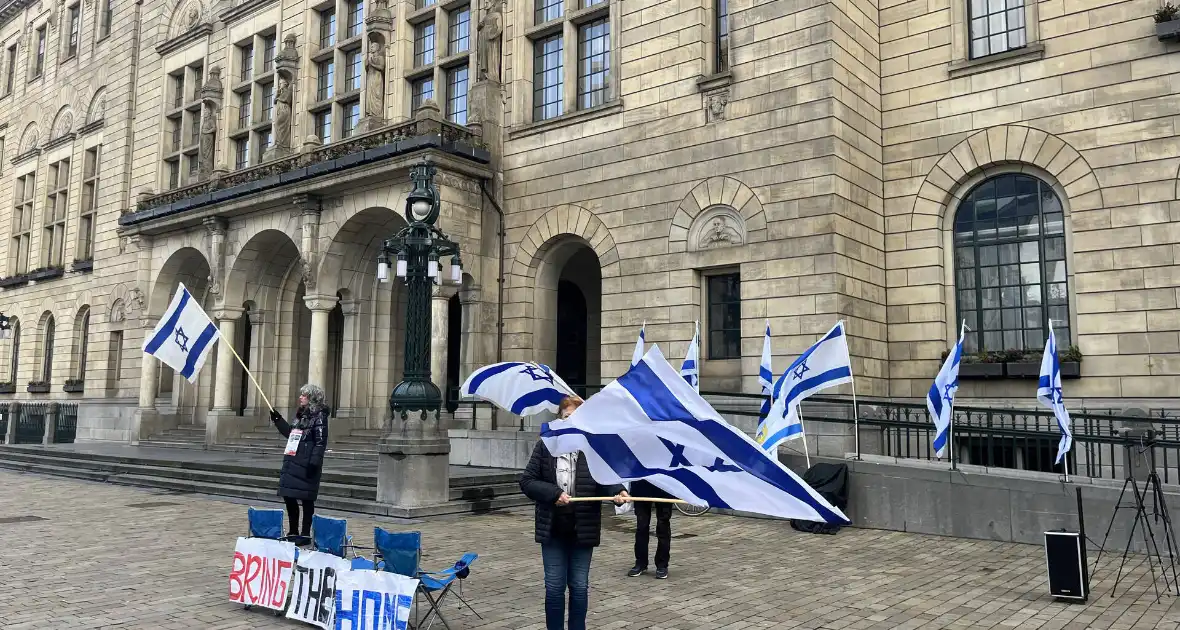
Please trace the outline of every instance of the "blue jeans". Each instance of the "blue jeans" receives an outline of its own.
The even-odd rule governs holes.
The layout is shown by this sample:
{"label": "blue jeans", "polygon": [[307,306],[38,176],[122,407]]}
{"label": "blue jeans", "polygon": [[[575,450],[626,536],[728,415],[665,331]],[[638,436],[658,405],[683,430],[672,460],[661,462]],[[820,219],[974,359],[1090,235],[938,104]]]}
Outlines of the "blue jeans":
{"label": "blue jeans", "polygon": [[563,541],[552,541],[542,545],[542,552],[544,568],[546,630],[564,630],[565,596],[567,586],[569,591],[569,630],[585,630],[588,605],[588,581],[593,547],[578,546],[572,543]]}

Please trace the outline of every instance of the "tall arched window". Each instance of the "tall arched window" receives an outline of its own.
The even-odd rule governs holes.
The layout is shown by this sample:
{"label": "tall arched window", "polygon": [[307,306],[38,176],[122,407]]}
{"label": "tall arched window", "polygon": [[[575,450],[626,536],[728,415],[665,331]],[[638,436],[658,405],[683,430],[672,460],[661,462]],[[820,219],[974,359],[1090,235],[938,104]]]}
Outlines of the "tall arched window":
{"label": "tall arched window", "polygon": [[20,352],[21,329],[19,320],[12,318],[10,322],[12,334],[12,342],[10,366],[10,376],[9,381],[14,384],[17,382],[19,366]]}
{"label": "tall arched window", "polygon": [[54,347],[55,327],[55,321],[52,315],[48,319],[45,326],[44,349],[42,356],[42,376],[41,380],[46,383],[51,383],[52,375],[52,367]]}
{"label": "tall arched window", "polygon": [[77,373],[73,376],[78,379],[85,379],[88,355],[88,335],[90,319],[90,312],[88,307],[81,314],[79,326],[77,331],[78,339],[78,356]]}
{"label": "tall arched window", "polygon": [[955,217],[954,238],[957,301],[959,320],[965,320],[970,330],[966,336],[964,351],[1041,350],[1047,335],[1048,319],[1052,319],[1059,348],[1070,346],[1070,338],[1063,209],[1060,200],[1048,184],[1027,174],[1007,173],[989,179],[975,187],[959,206]]}

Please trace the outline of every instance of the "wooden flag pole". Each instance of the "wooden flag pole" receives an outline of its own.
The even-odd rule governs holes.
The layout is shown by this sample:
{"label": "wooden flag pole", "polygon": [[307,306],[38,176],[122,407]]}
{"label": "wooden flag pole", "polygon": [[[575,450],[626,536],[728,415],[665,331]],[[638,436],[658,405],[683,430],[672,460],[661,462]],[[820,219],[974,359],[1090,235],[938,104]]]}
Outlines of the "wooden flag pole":
{"label": "wooden flag pole", "polygon": [[[659,503],[688,504],[688,502],[683,500],[678,499],[639,497],[633,497],[629,496],[623,500],[629,502],[641,501]],[[614,502],[615,497],[573,497],[568,500],[571,502],[606,501]]]}
{"label": "wooden flag pole", "polygon": [[274,411],[274,408],[267,397],[259,384],[249,369],[228,340],[222,337],[224,347],[228,349],[237,360],[260,394],[271,411]]}

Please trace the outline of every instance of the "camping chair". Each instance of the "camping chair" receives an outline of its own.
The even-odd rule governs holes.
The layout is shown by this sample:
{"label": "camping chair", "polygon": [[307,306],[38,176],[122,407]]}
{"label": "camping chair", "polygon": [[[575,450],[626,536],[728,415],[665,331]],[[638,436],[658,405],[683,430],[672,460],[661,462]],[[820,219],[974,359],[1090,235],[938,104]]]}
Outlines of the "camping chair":
{"label": "camping chair", "polygon": [[[314,550],[334,555],[343,559],[348,550],[367,549],[352,544],[352,536],[347,534],[347,520],[321,516],[322,515],[313,515],[312,526],[312,541]],[[353,558],[359,557],[354,550],[352,554]]]}
{"label": "camping chair", "polygon": [[[449,630],[450,626],[442,614],[441,605],[458,579],[461,589],[454,595],[482,621],[482,617],[462,596],[462,581],[468,577],[470,564],[478,557],[476,553],[467,553],[450,568],[436,572],[422,571],[420,567],[421,549],[421,532],[394,533],[378,527],[374,529],[375,557],[379,559],[376,568],[420,580],[418,590],[428,602],[429,608],[425,616],[416,624],[417,628],[430,628],[437,618]],[[414,618],[417,619],[417,598],[415,598]]]}
{"label": "camping chair", "polygon": [[[289,541],[288,537],[283,534],[284,512],[279,509],[261,509],[253,507],[248,507],[248,531],[247,536],[251,538],[261,538],[282,541]],[[272,611],[276,617],[285,615],[285,605],[283,610]],[[245,610],[250,610],[252,605],[244,605]],[[295,553],[297,559],[299,551],[297,547]]]}

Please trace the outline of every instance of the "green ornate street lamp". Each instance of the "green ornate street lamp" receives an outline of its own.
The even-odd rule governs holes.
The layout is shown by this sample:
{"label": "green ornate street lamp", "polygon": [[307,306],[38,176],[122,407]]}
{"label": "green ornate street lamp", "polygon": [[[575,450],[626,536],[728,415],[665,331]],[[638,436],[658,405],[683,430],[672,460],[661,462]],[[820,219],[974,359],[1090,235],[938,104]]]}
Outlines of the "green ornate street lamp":
{"label": "green ornate street lamp", "polygon": [[410,412],[420,411],[423,422],[431,411],[438,420],[442,404],[441,392],[431,379],[431,296],[433,285],[442,283],[439,265],[439,257],[450,256],[449,280],[458,283],[461,279],[461,265],[459,245],[449,239],[434,225],[440,214],[439,196],[433,181],[436,170],[433,164],[425,160],[411,168],[413,187],[407,198],[405,214],[408,225],[384,242],[378,260],[378,280],[385,283],[390,280],[391,263],[395,263],[395,276],[404,280],[408,291],[405,318],[405,348],[403,380],[393,388],[389,400],[393,417],[405,421],[410,419]]}

